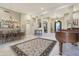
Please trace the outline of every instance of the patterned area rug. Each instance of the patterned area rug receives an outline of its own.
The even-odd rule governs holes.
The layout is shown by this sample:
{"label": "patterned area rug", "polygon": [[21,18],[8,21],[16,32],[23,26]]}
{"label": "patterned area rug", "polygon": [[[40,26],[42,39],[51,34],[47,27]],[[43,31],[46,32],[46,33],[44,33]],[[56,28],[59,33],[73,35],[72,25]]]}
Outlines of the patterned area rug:
{"label": "patterned area rug", "polygon": [[13,46],[12,45],[12,49],[16,52],[18,56],[45,56],[49,55],[50,52],[53,48],[56,43],[56,41],[42,38],[37,38],[24,42],[20,43]]}

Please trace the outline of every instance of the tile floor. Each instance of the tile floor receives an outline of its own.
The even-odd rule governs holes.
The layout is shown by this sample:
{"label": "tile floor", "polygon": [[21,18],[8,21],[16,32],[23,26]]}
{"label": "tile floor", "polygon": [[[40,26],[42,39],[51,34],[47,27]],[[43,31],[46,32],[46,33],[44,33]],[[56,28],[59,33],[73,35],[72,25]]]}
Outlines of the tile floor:
{"label": "tile floor", "polygon": [[[35,38],[39,37],[38,36],[31,35],[27,35],[21,40],[9,42],[5,44],[1,44],[0,47],[0,56],[16,56],[16,53],[9,47],[16,44],[22,42]],[[67,43],[63,45],[63,55],[70,56],[79,56],[79,46],[74,46],[69,43]],[[50,53],[49,56],[60,56],[59,53],[59,43],[55,38],[55,34],[53,32],[52,34],[48,33],[46,34],[41,35],[43,36],[39,36],[42,38],[47,38],[52,40],[56,40],[57,42],[53,49]],[[79,43],[78,42],[78,44],[79,44]]]}

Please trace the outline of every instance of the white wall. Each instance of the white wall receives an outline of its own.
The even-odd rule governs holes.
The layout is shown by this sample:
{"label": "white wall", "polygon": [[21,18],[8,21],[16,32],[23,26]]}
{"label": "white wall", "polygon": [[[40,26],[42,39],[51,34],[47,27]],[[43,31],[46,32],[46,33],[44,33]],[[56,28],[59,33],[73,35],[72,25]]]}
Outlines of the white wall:
{"label": "white wall", "polygon": [[[25,31],[27,35],[31,35],[35,34],[34,33],[34,22],[32,18],[30,17],[29,16],[29,20],[27,16],[29,15],[26,14],[22,14],[21,17],[21,31],[25,32],[23,31]],[[30,24],[30,28],[29,26],[30,29],[28,30],[29,34],[27,34],[27,30],[26,32],[27,28],[26,26],[29,24]],[[35,23],[35,25],[36,25],[36,24]]]}
{"label": "white wall", "polygon": [[[22,14],[21,17],[21,29],[22,31],[26,31],[26,34],[27,32],[26,30],[27,28],[26,29],[27,23],[30,23],[31,27],[29,28],[31,29],[27,31],[29,32],[30,31],[30,35],[33,35],[35,30],[38,29],[42,29],[42,33],[44,33],[44,29],[43,22],[46,21],[47,23],[48,34],[49,32],[50,34],[50,24],[51,24],[49,20],[52,20],[50,19],[46,19],[39,17],[41,18],[36,18],[36,20],[30,19],[29,20],[26,14]],[[41,19],[41,26],[43,27],[39,28],[38,27],[38,19]],[[27,35],[28,35],[29,34],[27,34]]]}
{"label": "white wall", "polygon": [[[53,28],[54,31],[54,23],[56,19],[54,19],[53,20],[53,15],[54,17],[54,18],[57,17],[61,18],[60,19],[58,20],[62,21],[62,29],[66,29],[72,27],[70,26],[69,26],[67,22],[68,22],[69,19],[71,23],[72,21],[72,19],[79,19],[79,13],[75,14],[73,14],[71,13],[75,10],[73,9],[77,10],[79,10],[78,6],[79,8],[79,5],[76,6],[75,4],[72,8],[72,6],[69,6],[62,8],[55,12],[54,13],[52,16],[52,17],[53,22],[52,20]],[[34,30],[37,29],[38,29],[38,23],[36,18],[36,21],[35,21],[31,19],[29,19],[29,20],[31,24],[31,33],[34,33]],[[25,26],[28,20],[26,16],[27,15],[21,15],[21,20],[22,24],[21,28],[22,26],[22,30],[26,29],[25,28]],[[49,19],[45,19],[41,18],[42,28],[41,29],[43,30],[43,22],[46,21],[47,21],[48,25],[48,33],[50,33],[50,23]],[[69,13],[69,15],[65,14],[68,13]],[[62,18],[60,17],[64,17]],[[74,7],[75,8],[73,8],[73,7]],[[43,32],[43,33],[44,33],[45,32]]]}

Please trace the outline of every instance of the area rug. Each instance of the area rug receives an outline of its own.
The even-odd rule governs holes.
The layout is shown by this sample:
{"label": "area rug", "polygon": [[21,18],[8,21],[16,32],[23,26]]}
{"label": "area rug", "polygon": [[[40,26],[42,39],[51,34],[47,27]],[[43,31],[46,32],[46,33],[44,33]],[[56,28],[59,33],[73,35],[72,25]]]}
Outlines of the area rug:
{"label": "area rug", "polygon": [[16,52],[18,56],[45,56],[49,55],[49,54],[55,45],[56,43],[56,41],[48,39],[40,38],[36,38],[34,39],[20,43],[13,46],[12,45],[12,49]]}

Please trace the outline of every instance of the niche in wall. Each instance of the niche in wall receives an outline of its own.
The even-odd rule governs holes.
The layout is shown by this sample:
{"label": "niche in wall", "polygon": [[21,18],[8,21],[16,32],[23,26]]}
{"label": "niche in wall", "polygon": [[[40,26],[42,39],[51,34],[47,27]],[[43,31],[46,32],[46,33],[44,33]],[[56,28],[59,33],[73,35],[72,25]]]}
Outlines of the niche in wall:
{"label": "niche in wall", "polygon": [[41,28],[41,19],[38,19],[38,28]]}
{"label": "niche in wall", "polygon": [[43,24],[44,33],[47,33],[48,31],[48,26],[46,25],[48,25],[46,21],[44,21]]}
{"label": "niche in wall", "polygon": [[54,24],[50,23],[50,32],[53,33],[53,25]]}

